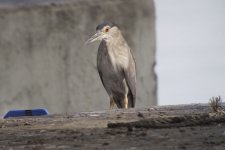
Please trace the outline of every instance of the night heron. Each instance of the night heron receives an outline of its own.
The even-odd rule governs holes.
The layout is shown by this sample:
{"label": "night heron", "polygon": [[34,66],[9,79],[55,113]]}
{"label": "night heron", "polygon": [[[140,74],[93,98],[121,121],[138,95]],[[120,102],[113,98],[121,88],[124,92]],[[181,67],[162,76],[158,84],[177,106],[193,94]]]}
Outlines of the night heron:
{"label": "night heron", "polygon": [[118,26],[108,21],[105,21],[98,25],[96,29],[97,33],[90,38],[86,43],[91,43],[95,41],[101,41],[98,49],[97,60],[97,67],[101,81],[108,94],[110,98],[110,108],[113,108],[116,103],[118,108],[126,108],[135,107],[136,93],[136,71],[134,58],[131,52],[131,50],[121,33],[121,32]]}

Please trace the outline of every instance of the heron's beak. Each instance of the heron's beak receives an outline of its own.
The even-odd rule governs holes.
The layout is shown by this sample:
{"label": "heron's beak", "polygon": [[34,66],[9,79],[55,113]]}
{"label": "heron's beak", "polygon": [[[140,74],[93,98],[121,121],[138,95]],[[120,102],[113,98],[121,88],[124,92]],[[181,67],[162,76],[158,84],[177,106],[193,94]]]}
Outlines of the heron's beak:
{"label": "heron's beak", "polygon": [[99,40],[103,39],[101,38],[102,36],[102,32],[98,32],[95,34],[89,39],[84,43],[87,44],[94,42],[98,40]]}

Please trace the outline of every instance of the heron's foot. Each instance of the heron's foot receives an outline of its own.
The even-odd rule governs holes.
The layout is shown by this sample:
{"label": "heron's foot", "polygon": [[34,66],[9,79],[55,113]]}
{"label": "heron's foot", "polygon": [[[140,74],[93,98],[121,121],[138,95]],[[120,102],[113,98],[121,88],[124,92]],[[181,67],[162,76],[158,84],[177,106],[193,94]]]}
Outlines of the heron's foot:
{"label": "heron's foot", "polygon": [[110,99],[110,109],[113,109],[115,107],[115,103],[114,99]]}
{"label": "heron's foot", "polygon": [[128,100],[127,95],[124,100],[124,105],[126,110],[128,107]]}

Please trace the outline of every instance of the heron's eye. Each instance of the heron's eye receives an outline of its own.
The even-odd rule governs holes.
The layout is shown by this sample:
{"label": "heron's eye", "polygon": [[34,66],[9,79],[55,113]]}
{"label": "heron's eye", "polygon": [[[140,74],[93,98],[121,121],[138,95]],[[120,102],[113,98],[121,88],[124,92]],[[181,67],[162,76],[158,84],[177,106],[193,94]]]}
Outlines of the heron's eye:
{"label": "heron's eye", "polygon": [[109,32],[109,28],[107,28],[109,27],[105,28],[105,32]]}

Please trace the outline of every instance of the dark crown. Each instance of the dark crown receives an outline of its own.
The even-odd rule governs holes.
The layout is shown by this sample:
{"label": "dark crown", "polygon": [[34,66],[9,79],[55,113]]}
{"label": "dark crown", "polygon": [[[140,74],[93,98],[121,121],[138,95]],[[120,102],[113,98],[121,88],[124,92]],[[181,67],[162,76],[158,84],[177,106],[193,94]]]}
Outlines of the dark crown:
{"label": "dark crown", "polygon": [[117,25],[115,25],[115,24],[109,21],[104,21],[96,27],[96,30],[100,30],[104,28],[106,26],[110,26],[111,28]]}

